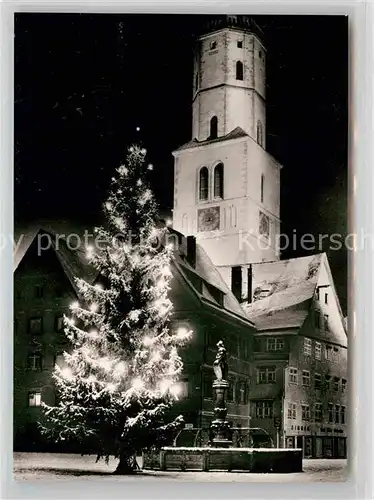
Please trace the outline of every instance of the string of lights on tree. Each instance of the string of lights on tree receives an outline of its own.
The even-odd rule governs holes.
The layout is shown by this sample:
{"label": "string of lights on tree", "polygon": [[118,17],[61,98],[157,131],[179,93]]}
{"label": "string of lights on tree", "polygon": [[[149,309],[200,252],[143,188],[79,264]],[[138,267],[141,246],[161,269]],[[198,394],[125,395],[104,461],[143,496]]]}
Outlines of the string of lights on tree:
{"label": "string of lights on tree", "polygon": [[107,222],[106,227],[95,228],[95,242],[101,241],[100,251],[93,245],[87,247],[87,259],[97,271],[97,281],[92,283],[76,278],[79,299],[70,305],[71,315],[65,318],[65,332],[73,349],[64,354],[65,366],[55,366],[54,377],[60,403],[54,407],[44,406],[47,422],[43,429],[57,440],[73,439],[96,450],[98,458],[114,455],[120,458],[119,469],[129,470],[131,458],[137,450],[163,443],[169,435],[181,427],[183,422],[181,416],[166,424],[165,419],[168,411],[180,395],[181,389],[178,383],[183,367],[178,349],[187,343],[193,333],[184,327],[171,331],[170,319],[174,307],[168,296],[172,277],[171,264],[173,245],[166,242],[167,228],[156,225],[157,206],[147,178],[153,166],[145,161],[146,150],[137,146],[129,148],[126,163],[120,166],[111,180],[109,195],[103,207]]}

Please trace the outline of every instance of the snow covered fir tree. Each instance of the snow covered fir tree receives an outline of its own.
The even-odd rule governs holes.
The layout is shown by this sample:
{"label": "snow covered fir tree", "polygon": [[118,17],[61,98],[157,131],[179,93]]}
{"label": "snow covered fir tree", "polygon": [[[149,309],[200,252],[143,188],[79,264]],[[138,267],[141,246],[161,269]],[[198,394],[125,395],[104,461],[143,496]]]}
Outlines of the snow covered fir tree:
{"label": "snow covered fir tree", "polygon": [[96,235],[104,244],[101,249],[87,247],[87,258],[98,271],[98,280],[93,285],[81,279],[75,279],[81,301],[71,304],[71,317],[65,317],[65,331],[73,350],[64,353],[65,367],[56,366],[53,375],[58,395],[58,405],[52,406],[44,405],[43,432],[53,440],[78,442],[82,453],[97,453],[97,459],[113,456],[120,459],[115,473],[128,473],[136,468],[136,452],[165,444],[184,425],[182,416],[167,422],[168,411],[178,396],[178,381],[183,365],[177,349],[188,341],[191,332],[186,329],[171,331],[169,321],[173,306],[168,297],[171,275],[170,267],[171,245],[166,244],[165,229],[156,226],[157,206],[147,181],[147,175],[153,167],[145,162],[146,150],[137,146],[129,148],[126,164],[118,167],[116,177],[112,178],[109,196],[104,206],[108,226],[95,229]]}

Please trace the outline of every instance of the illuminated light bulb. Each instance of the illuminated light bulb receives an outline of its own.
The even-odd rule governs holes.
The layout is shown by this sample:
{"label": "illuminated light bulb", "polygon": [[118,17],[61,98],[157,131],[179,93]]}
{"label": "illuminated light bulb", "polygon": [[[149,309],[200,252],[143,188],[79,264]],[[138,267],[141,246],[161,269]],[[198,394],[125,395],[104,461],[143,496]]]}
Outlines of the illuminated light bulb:
{"label": "illuminated light bulb", "polygon": [[139,310],[132,310],[134,311],[130,311],[128,315],[129,320],[135,323],[139,320],[139,317],[141,313]]}
{"label": "illuminated light bulb", "polygon": [[165,316],[167,312],[167,308],[164,306],[162,306],[159,310],[159,314],[161,317]]}
{"label": "illuminated light bulb", "polygon": [[138,126],[136,127],[136,131],[140,132],[138,131],[140,131],[140,127]]}
{"label": "illuminated light bulb", "polygon": [[126,373],[127,369],[127,368],[126,364],[122,361],[118,363],[117,364],[114,369],[114,375],[117,377],[119,377]]}
{"label": "illuminated light bulb", "polygon": [[128,168],[123,165],[119,167],[118,171],[120,174],[121,175],[125,175],[125,177],[128,173]]}
{"label": "illuminated light bulb", "polygon": [[149,171],[152,171],[154,168],[153,164],[149,164],[147,168]]}
{"label": "illuminated light bulb", "polygon": [[147,152],[148,151],[144,148],[142,148],[141,151],[141,153],[145,155]]}
{"label": "illuminated light bulb", "polygon": [[138,377],[133,380],[132,385],[135,390],[139,390],[143,388],[144,386],[144,384],[140,377]]}
{"label": "illuminated light bulb", "polygon": [[159,233],[157,229],[156,228],[152,228],[150,235],[150,238],[154,238],[158,237]]}
{"label": "illuminated light bulb", "polygon": [[173,225],[172,224],[172,219],[168,218],[166,221],[166,225],[169,226]]}
{"label": "illuminated light bulb", "polygon": [[140,186],[144,185],[143,184],[142,180],[140,179],[137,180],[137,185]]}
{"label": "illuminated light bulb", "polygon": [[99,335],[97,331],[95,330],[91,330],[89,333],[90,338],[95,339],[99,338]]}
{"label": "illuminated light bulb", "polygon": [[155,300],[154,303],[154,307],[157,309],[163,306],[164,302],[164,299],[160,299],[162,298]]}
{"label": "illuminated light bulb", "polygon": [[168,391],[170,387],[170,382],[166,379],[165,379],[160,382],[160,389],[161,393],[164,393]]}
{"label": "illuminated light bulb", "polygon": [[159,310],[159,314],[162,316],[166,315],[169,309],[165,305],[161,305],[163,306],[160,306]]}
{"label": "illuminated light bulb", "polygon": [[74,378],[74,376],[72,370],[68,367],[66,367],[61,370],[61,371],[65,379],[66,378],[68,380],[73,380]]}
{"label": "illuminated light bulb", "polygon": [[161,291],[164,287],[165,289],[165,281],[163,279],[159,279],[156,283],[156,285],[157,289]]}
{"label": "illuminated light bulb", "polygon": [[112,204],[110,202],[106,202],[105,205],[105,206],[107,210],[111,210],[112,208]]}
{"label": "illuminated light bulb", "polygon": [[91,304],[90,308],[91,312],[96,312],[98,310],[98,306],[95,302],[94,304]]}
{"label": "illuminated light bulb", "polygon": [[88,245],[86,248],[86,251],[89,252],[93,252],[94,249],[92,245]]}
{"label": "illuminated light bulb", "polygon": [[133,152],[134,151],[134,147],[131,146],[129,149],[130,152]]}
{"label": "illuminated light bulb", "polygon": [[102,288],[104,287],[100,284],[96,284],[95,287],[95,289],[100,290],[104,289]]}
{"label": "illuminated light bulb", "polygon": [[120,189],[118,189],[117,193],[120,194],[122,194],[122,190]]}
{"label": "illuminated light bulb", "polygon": [[170,392],[177,400],[178,398],[178,396],[180,396],[182,392],[182,389],[180,384],[173,384],[170,388]]}
{"label": "illuminated light bulb", "polygon": [[75,320],[72,318],[68,318],[67,321],[68,324],[72,326],[76,325],[75,324]]}
{"label": "illuminated light bulb", "polygon": [[115,219],[115,223],[120,226],[122,226],[123,222],[122,218],[120,217],[116,217]]}
{"label": "illuminated light bulb", "polygon": [[183,340],[189,337],[191,332],[186,329],[188,328],[183,327],[179,327],[177,331],[177,337],[182,340]]}
{"label": "illuminated light bulb", "polygon": [[154,362],[160,361],[161,359],[161,355],[159,351],[156,351],[152,356],[151,360]]}
{"label": "illuminated light bulb", "polygon": [[162,269],[161,271],[162,275],[166,277],[171,276],[171,271],[169,266],[165,265]]}
{"label": "illuminated light bulb", "polygon": [[132,259],[133,263],[137,265],[138,264],[141,262],[141,259],[139,255],[138,254],[134,254],[132,257]]}
{"label": "illuminated light bulb", "polygon": [[100,367],[104,369],[105,370],[110,370],[112,365],[111,361],[107,358],[102,358],[99,363]]}
{"label": "illuminated light bulb", "polygon": [[144,346],[148,346],[152,345],[153,341],[151,337],[147,336],[143,338],[143,344]]}

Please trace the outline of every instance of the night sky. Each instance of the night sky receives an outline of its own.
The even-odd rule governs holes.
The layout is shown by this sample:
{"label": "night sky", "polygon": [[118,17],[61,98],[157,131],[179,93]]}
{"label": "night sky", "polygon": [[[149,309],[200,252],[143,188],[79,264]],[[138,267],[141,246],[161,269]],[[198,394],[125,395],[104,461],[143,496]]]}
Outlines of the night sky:
{"label": "night sky", "polygon": [[[208,16],[166,15],[17,14],[15,24],[15,225],[46,219],[65,219],[88,224],[97,222],[107,186],[115,168],[123,161],[128,145],[140,141],[148,149],[148,160],[154,164],[154,190],[162,208],[172,209],[173,185],[173,159],[171,151],[191,139],[192,59],[194,40],[208,20]],[[281,175],[281,231],[287,233],[347,233],[347,92],[348,18],[341,16],[253,16],[264,32],[267,51],[267,150],[284,166]],[[343,309],[346,307],[346,251],[328,252]],[[298,248],[284,253],[285,258],[309,253]]]}

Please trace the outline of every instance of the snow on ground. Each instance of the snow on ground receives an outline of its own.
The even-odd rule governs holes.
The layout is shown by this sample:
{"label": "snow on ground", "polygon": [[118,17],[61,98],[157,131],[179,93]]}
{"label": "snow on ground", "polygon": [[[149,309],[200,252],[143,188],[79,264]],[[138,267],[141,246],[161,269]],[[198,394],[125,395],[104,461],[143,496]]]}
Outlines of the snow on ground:
{"label": "snow on ground", "polygon": [[[131,482],[143,479],[155,481],[190,481],[208,482],[212,481],[219,482],[311,482],[330,482],[345,481],[347,472],[347,461],[323,459],[317,460],[303,460],[303,473],[281,474],[254,474],[242,472],[176,472],[144,471],[132,476],[115,476],[111,475],[117,464],[117,460],[112,459],[107,466],[104,461],[95,462],[95,456],[84,456],[68,454],[34,453],[14,453],[13,457],[14,463],[14,480],[66,480],[77,479],[84,480],[95,479],[116,482]],[[139,456],[139,464],[141,467],[141,460]]]}

